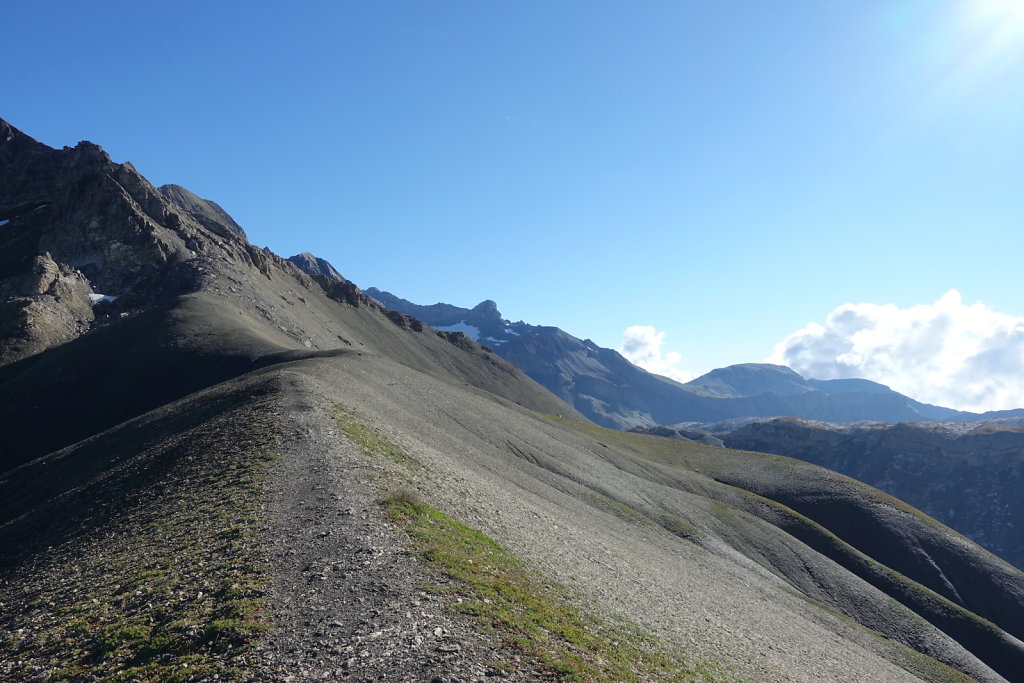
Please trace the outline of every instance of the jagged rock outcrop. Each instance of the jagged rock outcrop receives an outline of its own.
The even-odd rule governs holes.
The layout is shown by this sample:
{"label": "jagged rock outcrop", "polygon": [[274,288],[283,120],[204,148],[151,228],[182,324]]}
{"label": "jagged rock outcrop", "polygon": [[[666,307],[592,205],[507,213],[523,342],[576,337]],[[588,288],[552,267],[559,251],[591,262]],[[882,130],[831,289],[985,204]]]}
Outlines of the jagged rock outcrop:
{"label": "jagged rock outcrop", "polygon": [[26,273],[0,281],[0,364],[11,362],[75,338],[87,331],[95,318],[93,307],[96,302],[89,282],[81,272],[65,264],[57,264],[48,251],[36,256],[30,270]]}
{"label": "jagged rock outcrop", "polygon": [[310,275],[324,277],[330,280],[341,281],[346,281],[344,277],[326,260],[315,256],[309,252],[304,252],[287,258],[304,272]]}
{"label": "jagged rock outcrop", "polygon": [[246,239],[245,232],[226,211],[215,202],[201,198],[185,188],[174,184],[166,184],[159,187],[159,191],[175,205],[185,210],[209,230],[223,237],[232,237]]}

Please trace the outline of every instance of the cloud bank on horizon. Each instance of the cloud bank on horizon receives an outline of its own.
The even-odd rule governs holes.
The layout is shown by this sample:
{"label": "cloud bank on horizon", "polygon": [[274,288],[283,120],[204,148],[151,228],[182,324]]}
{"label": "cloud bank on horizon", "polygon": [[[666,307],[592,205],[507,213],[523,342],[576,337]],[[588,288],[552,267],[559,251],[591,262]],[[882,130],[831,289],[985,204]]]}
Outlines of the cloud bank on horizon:
{"label": "cloud bank on horizon", "polygon": [[630,362],[652,373],[668,377],[680,382],[686,382],[697,377],[695,373],[689,372],[679,367],[682,357],[679,352],[662,350],[665,332],[656,330],[654,326],[636,325],[627,328],[624,333],[622,345],[617,350]]}
{"label": "cloud bank on horizon", "polygon": [[879,382],[922,402],[977,412],[1024,407],[1024,319],[995,311],[981,302],[965,305],[959,292],[952,288],[934,303],[901,308],[891,304],[850,303],[839,306],[828,315],[824,325],[812,322],[778,344],[767,361],[788,366],[805,377],[823,379],[859,377]]}

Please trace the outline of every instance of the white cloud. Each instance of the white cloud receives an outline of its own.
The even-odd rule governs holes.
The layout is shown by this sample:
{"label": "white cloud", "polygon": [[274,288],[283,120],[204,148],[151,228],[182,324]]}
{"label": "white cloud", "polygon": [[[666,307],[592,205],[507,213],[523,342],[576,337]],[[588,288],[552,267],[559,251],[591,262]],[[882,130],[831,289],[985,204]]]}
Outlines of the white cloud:
{"label": "white cloud", "polygon": [[623,335],[623,341],[618,351],[628,360],[634,364],[650,372],[669,377],[682,383],[692,379],[697,375],[679,368],[678,364],[682,361],[682,355],[674,351],[662,352],[662,346],[665,335],[665,331],[658,331],[652,326],[646,326],[639,325],[627,328]]}
{"label": "white cloud", "polygon": [[824,326],[812,322],[778,344],[768,362],[787,365],[806,377],[821,379],[860,377],[879,382],[920,401],[964,410],[981,411],[1024,407],[1024,319],[995,311],[980,302],[965,306],[959,292],[953,288],[933,304],[906,308],[868,303],[842,305],[829,314]]}

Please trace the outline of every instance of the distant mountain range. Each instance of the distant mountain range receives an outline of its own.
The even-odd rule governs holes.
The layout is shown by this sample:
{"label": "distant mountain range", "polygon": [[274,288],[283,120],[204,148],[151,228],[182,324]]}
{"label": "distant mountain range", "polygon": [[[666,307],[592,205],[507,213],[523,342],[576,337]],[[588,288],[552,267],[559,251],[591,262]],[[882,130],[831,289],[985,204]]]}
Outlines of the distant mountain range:
{"label": "distant mountain range", "polygon": [[487,300],[470,309],[443,303],[426,306],[416,304],[374,287],[365,292],[385,306],[415,317],[440,330],[461,331],[519,367],[533,379],[598,424],[620,429],[687,422],[707,423],[739,418],[788,416],[839,423],[860,422],[975,421],[1024,416],[1024,410],[974,414],[922,403],[875,382],[862,379],[815,380],[805,378],[787,367],[767,364],[741,364],[715,370],[685,384],[640,369],[613,349],[603,348],[588,339],[582,340],[558,328],[503,320],[495,302]]}

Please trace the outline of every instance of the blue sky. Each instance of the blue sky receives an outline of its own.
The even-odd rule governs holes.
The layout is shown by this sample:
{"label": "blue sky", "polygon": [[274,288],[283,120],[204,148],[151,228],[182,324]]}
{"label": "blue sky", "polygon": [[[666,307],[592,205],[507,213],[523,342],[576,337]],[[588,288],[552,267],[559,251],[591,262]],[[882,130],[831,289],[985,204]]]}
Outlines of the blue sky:
{"label": "blue sky", "polygon": [[[1005,363],[1023,363],[1015,329],[1024,312],[1019,275],[1024,207],[1024,3],[1011,0],[708,2],[473,2],[18,3],[6,5],[0,54],[6,66],[0,116],[53,147],[90,139],[158,184],[174,182],[223,205],[255,242],[280,254],[314,251],[362,287],[377,286],[419,303],[442,301],[468,306],[490,297],[510,319],[557,326],[606,346],[618,347],[628,326],[653,326],[679,372],[697,373],[732,363],[765,360],[789,337],[846,304],[933,306],[951,289],[959,290],[965,311],[978,300],[1003,325]],[[1024,405],[1023,369],[1002,400]],[[875,364],[823,366],[821,372],[879,371]],[[873,378],[895,385],[914,363]],[[994,339],[994,332],[965,330],[966,338]],[[917,378],[917,392],[936,383]]]}

